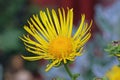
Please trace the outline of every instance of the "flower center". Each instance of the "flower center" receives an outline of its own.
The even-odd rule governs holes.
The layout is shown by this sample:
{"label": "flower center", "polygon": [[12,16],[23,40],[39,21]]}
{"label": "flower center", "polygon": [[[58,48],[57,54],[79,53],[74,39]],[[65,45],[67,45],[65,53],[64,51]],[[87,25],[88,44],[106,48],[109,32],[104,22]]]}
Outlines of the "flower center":
{"label": "flower center", "polygon": [[69,57],[69,55],[72,51],[72,39],[71,38],[63,37],[60,36],[50,42],[48,52],[53,56],[56,58],[66,58],[68,55]]}

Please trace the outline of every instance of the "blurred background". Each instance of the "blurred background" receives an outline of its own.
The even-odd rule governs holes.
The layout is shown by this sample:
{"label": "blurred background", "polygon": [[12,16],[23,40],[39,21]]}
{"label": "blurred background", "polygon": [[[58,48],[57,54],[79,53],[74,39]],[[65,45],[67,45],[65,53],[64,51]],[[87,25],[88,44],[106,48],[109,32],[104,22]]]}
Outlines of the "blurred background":
{"label": "blurred background", "polygon": [[82,75],[77,79],[80,80],[91,80],[95,77],[103,77],[108,69],[109,69],[114,65],[118,64],[117,58],[108,56],[106,52],[104,50],[107,44],[115,40],[120,40],[120,0],[0,0],[0,80],[51,80],[57,77],[61,78],[61,77],[67,80],[70,80],[69,77],[64,70],[63,65],[59,68],[54,68],[48,72],[46,73],[44,69],[46,65],[47,64],[45,60],[42,60],[31,62],[26,61],[21,58],[20,55],[28,53],[25,49],[23,43],[19,38],[22,34],[26,33],[25,32],[23,28],[24,25],[27,24],[27,20],[34,14],[38,14],[40,10],[43,10],[47,8],[53,9],[52,8],[56,9],[60,7],[60,8],[64,8],[66,9],[67,7],[75,9],[74,10],[74,30],[76,30],[79,24],[81,16],[84,13],[86,16],[86,20],[89,24],[90,20],[93,20],[92,32],[92,36],[90,40],[86,45],[85,49],[85,53],[82,57],[77,57],[75,62],[71,65],[70,66],[71,70],[75,73],[79,73]]}

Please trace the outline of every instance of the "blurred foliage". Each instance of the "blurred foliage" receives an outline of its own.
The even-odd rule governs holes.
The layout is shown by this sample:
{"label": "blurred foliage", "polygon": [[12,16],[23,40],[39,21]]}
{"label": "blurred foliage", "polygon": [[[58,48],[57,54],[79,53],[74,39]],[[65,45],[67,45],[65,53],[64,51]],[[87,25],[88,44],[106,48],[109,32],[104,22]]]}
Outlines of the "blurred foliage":
{"label": "blurred foliage", "polygon": [[23,12],[24,13],[23,7],[24,7],[26,2],[23,0],[10,0],[12,1],[5,0],[1,0],[0,3],[0,11],[1,9],[0,18],[0,29],[1,27],[0,32],[0,43],[1,47],[0,45],[0,51],[1,49],[3,53],[10,52],[12,50],[16,50],[20,49],[21,45],[20,46],[19,38],[18,38],[22,33],[24,31],[20,30],[20,26],[22,26],[22,24],[21,20],[24,19],[21,13]]}
{"label": "blurred foliage", "polygon": [[56,78],[51,79],[53,80],[66,80],[66,79],[58,77]]}
{"label": "blurred foliage", "polygon": [[[30,15],[31,17],[33,13],[37,13],[39,10],[38,6],[36,6],[32,4],[31,4],[30,0],[0,0],[0,12],[1,10],[0,15],[0,65],[1,63],[5,66],[7,66],[7,64],[9,61],[11,56],[15,55],[20,54],[20,55],[26,52],[23,44],[19,37],[21,37],[24,32],[25,32],[23,28],[24,24],[27,24],[27,19],[29,19]],[[25,64],[26,68],[32,71],[35,71],[35,68],[38,69],[36,65],[39,63],[35,62],[31,63],[29,62],[25,62]]]}
{"label": "blurred foliage", "polygon": [[1,35],[0,36],[1,40],[0,38],[0,46],[1,44],[0,49],[4,51],[8,51],[13,50],[20,49],[21,45],[19,43],[19,37],[18,39],[19,36],[22,32],[17,29],[14,29],[8,28],[4,30],[5,32]]}
{"label": "blurred foliage", "polygon": [[0,12],[1,10],[0,15],[0,46],[1,44],[0,48],[0,52],[1,51],[4,53],[8,53],[12,50],[20,50],[20,51],[25,48],[21,48],[23,47],[21,44],[21,42],[19,38],[23,33],[24,32],[23,25],[26,24],[27,24],[27,18],[28,20],[31,14],[32,16],[33,12],[37,12],[38,10],[37,6],[32,5],[31,6],[30,1],[26,0],[9,0],[11,1],[5,0],[0,0]]}
{"label": "blurred foliage", "polygon": [[20,20],[21,17],[19,16],[23,14],[19,14],[21,13],[21,10],[22,12],[24,8],[23,7],[25,3],[25,0],[9,0],[11,1],[5,0],[1,0],[0,3],[0,11],[1,9],[0,18],[1,16],[0,23],[0,27],[3,28],[3,29],[0,29],[0,30],[4,31],[2,30],[7,27],[11,27],[10,26],[14,27],[17,26],[15,27],[19,26],[14,24],[17,24],[19,23],[18,17]]}
{"label": "blurred foliage", "polygon": [[105,77],[101,78],[95,78],[92,80],[109,80]]}
{"label": "blurred foliage", "polygon": [[108,44],[107,48],[104,50],[110,54],[108,55],[120,57],[120,41],[113,41],[112,43]]}

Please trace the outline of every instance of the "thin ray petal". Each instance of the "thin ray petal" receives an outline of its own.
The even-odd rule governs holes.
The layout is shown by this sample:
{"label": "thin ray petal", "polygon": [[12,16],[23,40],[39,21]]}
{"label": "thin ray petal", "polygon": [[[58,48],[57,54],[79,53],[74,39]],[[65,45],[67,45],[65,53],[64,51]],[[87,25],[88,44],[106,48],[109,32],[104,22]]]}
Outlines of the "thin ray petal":
{"label": "thin ray petal", "polygon": [[69,13],[70,17],[70,24],[69,22],[70,26],[69,24],[70,27],[69,28],[68,37],[71,37],[72,33],[73,21],[73,9],[70,9],[70,15]]}
{"label": "thin ray petal", "polygon": [[38,60],[44,58],[43,56],[39,56],[29,57],[21,56],[22,58],[29,61],[33,61]]}
{"label": "thin ray petal", "polygon": [[57,62],[58,64],[58,60],[53,61],[49,66],[48,64],[48,66],[45,70],[46,72],[50,70]]}
{"label": "thin ray petal", "polygon": [[82,15],[82,17],[80,25],[78,29],[74,35],[73,38],[74,40],[81,31],[82,30],[85,19],[85,15]]}
{"label": "thin ray petal", "polygon": [[59,34],[61,30],[60,28],[60,24],[56,13],[54,9],[52,9],[52,14],[55,25],[58,35]]}

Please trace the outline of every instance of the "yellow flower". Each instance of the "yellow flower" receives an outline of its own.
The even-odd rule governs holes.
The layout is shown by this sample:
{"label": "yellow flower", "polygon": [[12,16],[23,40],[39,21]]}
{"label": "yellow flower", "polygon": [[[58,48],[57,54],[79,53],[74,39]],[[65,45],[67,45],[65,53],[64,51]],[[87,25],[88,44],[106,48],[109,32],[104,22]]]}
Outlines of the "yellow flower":
{"label": "yellow flower", "polygon": [[[87,22],[86,24],[85,21],[85,15],[82,15],[81,23],[80,24],[78,29],[72,37],[73,19],[73,9],[68,9],[67,15],[64,10],[65,9],[58,9],[58,16],[54,9],[51,10],[51,13],[47,7],[46,12],[42,11],[41,10],[39,16],[37,15],[33,15],[33,17],[29,19],[31,20],[27,22],[30,24],[27,27],[25,24],[24,28],[29,34],[25,36],[24,34],[22,39],[21,37],[22,41],[23,40],[27,50],[28,51],[34,54],[36,54],[39,56],[29,57],[21,56],[25,59],[31,61],[42,59],[49,60],[51,60],[51,63],[47,65],[46,71],[48,71],[54,66],[58,65],[63,62],[65,64],[69,61],[74,61],[76,56],[80,56],[82,53],[83,48],[84,44],[88,41],[91,35],[90,30],[92,24],[92,20],[89,27]],[[32,40],[31,38],[32,36]]]}
{"label": "yellow flower", "polygon": [[110,80],[120,80],[120,67],[116,66],[113,66],[111,70],[106,73],[106,77]]}

